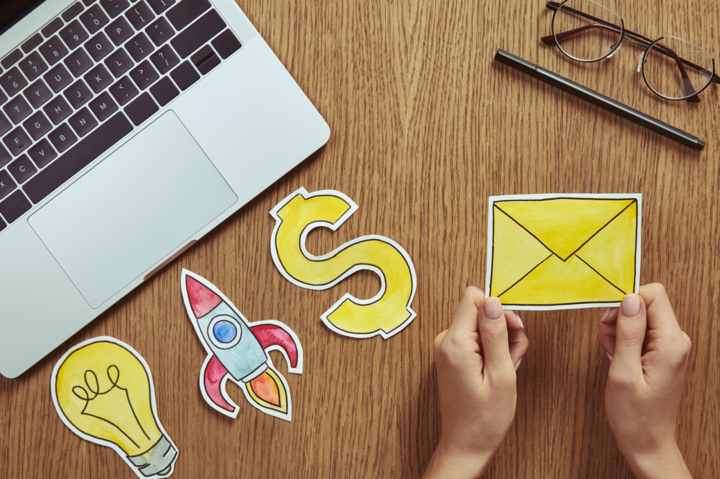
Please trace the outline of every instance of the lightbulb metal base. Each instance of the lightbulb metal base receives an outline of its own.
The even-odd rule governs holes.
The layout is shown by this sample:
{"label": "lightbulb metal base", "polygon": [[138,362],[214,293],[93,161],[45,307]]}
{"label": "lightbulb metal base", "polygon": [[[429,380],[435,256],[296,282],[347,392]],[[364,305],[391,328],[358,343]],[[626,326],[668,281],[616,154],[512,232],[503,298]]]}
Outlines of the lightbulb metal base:
{"label": "lightbulb metal base", "polygon": [[146,477],[159,476],[163,477],[172,473],[174,463],[178,455],[177,451],[171,442],[163,435],[155,445],[145,453],[134,456],[128,456],[128,460],[135,466],[142,475]]}

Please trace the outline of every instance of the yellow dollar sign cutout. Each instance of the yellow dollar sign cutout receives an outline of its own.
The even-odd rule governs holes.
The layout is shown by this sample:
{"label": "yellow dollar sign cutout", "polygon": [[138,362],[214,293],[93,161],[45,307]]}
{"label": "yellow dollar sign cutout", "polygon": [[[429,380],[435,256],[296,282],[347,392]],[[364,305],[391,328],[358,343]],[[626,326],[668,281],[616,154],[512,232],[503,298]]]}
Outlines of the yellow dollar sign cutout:
{"label": "yellow dollar sign cutout", "polygon": [[380,292],[374,297],[367,300],[360,300],[347,293],[321,316],[322,321],[333,331],[346,336],[364,338],[380,335],[386,339],[399,332],[415,318],[416,314],[410,307],[414,297],[417,282],[413,263],[408,254],[400,245],[388,238],[376,235],[363,236],[347,243],[324,256],[315,256],[306,251],[306,236],[316,227],[326,227],[335,231],[358,209],[357,205],[343,193],[331,190],[326,190],[308,193],[304,188],[300,188],[280,202],[270,213],[276,222],[271,241],[273,260],[283,276],[294,284],[307,289],[320,290],[329,289],[357,271],[366,270],[372,271],[379,275],[382,283]]}

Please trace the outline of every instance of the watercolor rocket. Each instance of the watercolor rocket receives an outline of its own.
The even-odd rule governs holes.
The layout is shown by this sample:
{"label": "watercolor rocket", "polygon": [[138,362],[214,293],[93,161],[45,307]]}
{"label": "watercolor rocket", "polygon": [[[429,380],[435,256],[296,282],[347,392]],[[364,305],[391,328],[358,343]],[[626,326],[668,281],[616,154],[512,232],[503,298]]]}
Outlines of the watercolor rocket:
{"label": "watercolor rocket", "polygon": [[205,279],[183,268],[181,279],[182,294],[187,312],[196,331],[208,354],[201,370],[199,383],[202,394],[207,403],[216,410],[235,419],[240,408],[226,395],[225,386],[228,379],[239,385],[250,405],[270,415],[290,421],[292,414],[291,395],[285,378],[276,371],[268,354],[269,350],[278,350],[284,355],[290,373],[302,374],[303,360],[302,347],[295,333],[282,323],[272,320],[249,323],[231,302],[213,285]]}

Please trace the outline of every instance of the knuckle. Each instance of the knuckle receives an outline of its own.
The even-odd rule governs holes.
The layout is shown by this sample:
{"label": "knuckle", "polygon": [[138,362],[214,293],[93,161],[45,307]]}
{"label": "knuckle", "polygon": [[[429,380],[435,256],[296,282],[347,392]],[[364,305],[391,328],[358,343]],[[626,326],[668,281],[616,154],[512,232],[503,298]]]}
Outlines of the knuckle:
{"label": "knuckle", "polygon": [[437,346],[436,351],[436,360],[444,365],[453,366],[459,364],[459,357],[457,343],[450,337],[448,337]]}

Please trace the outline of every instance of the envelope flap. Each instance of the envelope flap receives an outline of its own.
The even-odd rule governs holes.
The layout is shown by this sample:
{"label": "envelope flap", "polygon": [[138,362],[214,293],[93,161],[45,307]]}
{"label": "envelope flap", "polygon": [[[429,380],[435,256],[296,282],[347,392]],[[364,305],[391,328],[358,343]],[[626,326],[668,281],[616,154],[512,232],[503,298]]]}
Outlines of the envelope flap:
{"label": "envelope flap", "polygon": [[549,199],[506,201],[495,202],[494,205],[510,217],[534,236],[563,261],[566,260],[599,231],[636,200],[631,198],[625,199],[581,198],[553,198]]}

